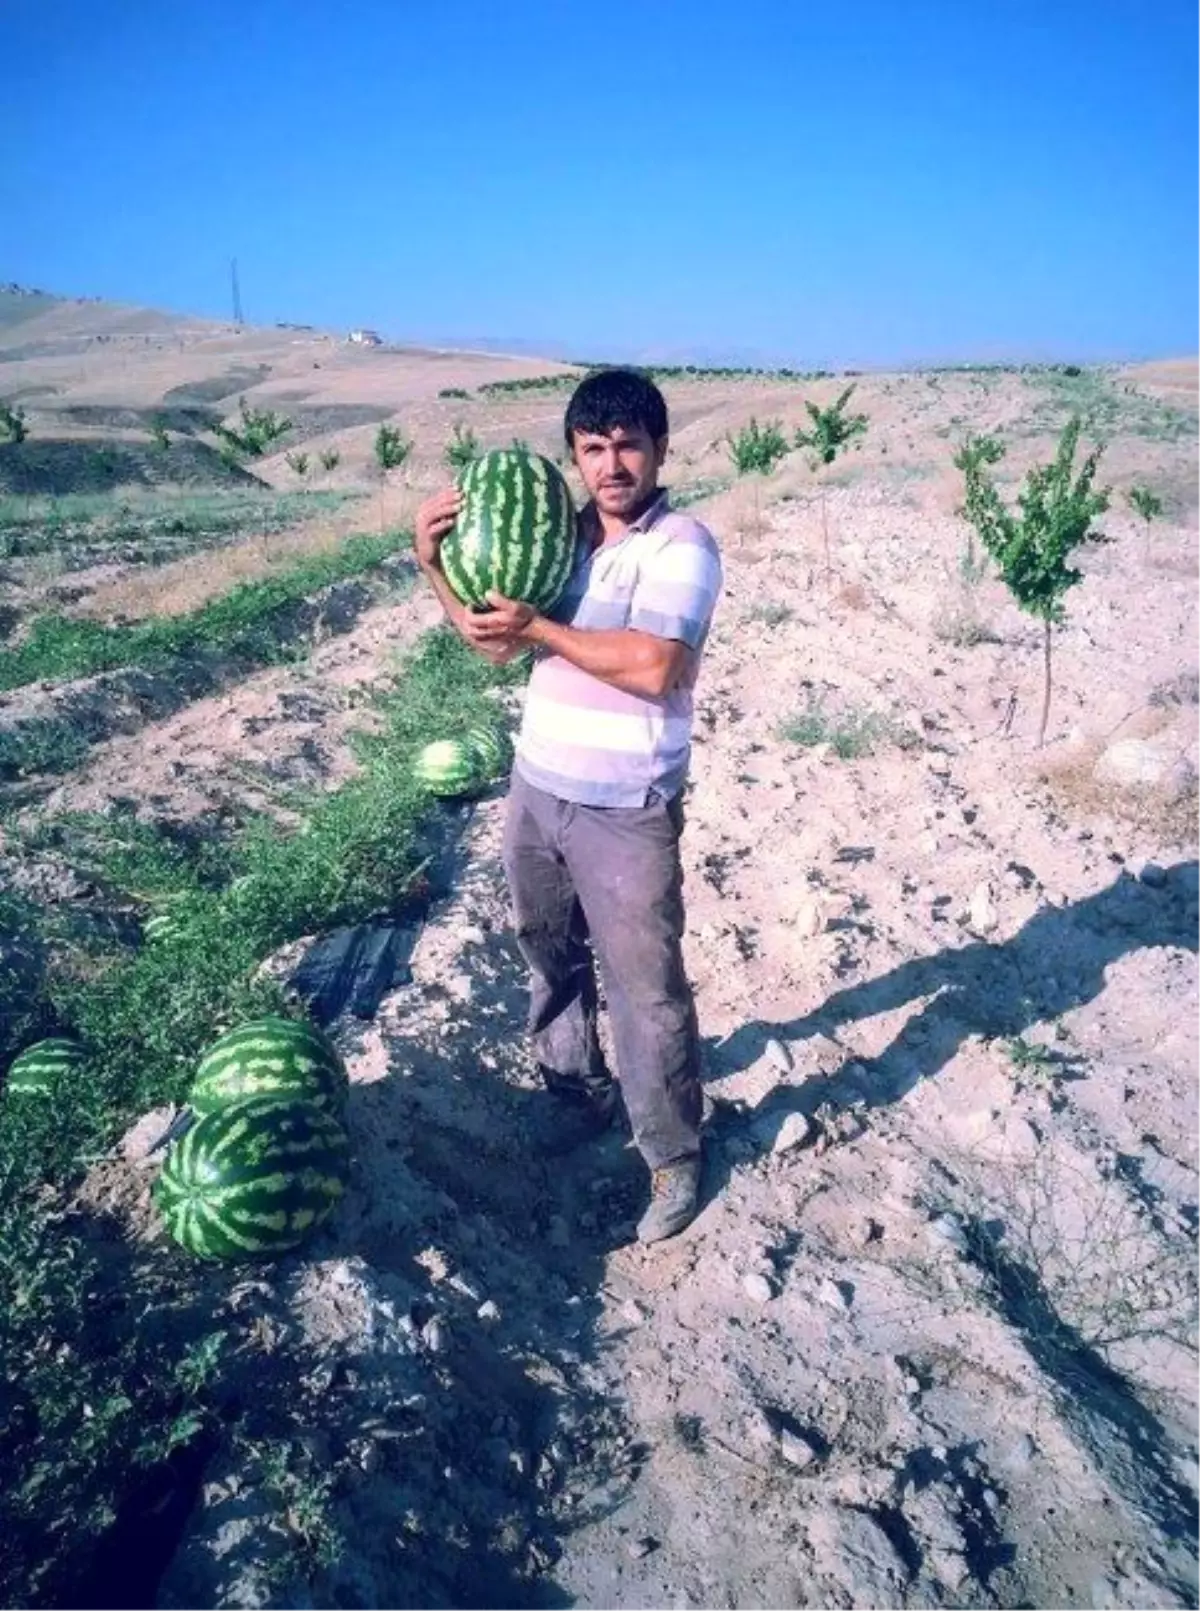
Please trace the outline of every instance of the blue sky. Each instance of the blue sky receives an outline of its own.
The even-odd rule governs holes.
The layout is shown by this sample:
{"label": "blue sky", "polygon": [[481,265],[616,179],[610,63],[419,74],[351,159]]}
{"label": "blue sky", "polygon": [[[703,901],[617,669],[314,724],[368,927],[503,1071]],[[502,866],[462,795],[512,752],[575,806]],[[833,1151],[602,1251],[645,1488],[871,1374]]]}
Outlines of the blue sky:
{"label": "blue sky", "polygon": [[1178,0],[863,0],[838,6],[768,0],[594,4],[295,0],[5,0],[0,10],[0,86],[12,157],[0,169],[0,279],[200,313],[227,314],[229,257],[238,256],[247,318],[377,326],[393,338],[519,338],[545,351],[586,358],[748,354],[783,362],[863,365],[973,358],[1102,358],[1194,352],[1197,346],[1196,9]]}

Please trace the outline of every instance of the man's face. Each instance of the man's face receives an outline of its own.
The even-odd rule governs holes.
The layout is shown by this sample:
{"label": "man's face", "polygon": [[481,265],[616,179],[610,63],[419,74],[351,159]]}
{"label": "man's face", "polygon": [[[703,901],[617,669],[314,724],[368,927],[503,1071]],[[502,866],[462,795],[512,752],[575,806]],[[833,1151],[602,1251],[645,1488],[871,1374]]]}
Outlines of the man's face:
{"label": "man's face", "polygon": [[656,442],[643,427],[627,429],[617,425],[608,435],[575,431],[572,448],[574,460],[589,494],[601,514],[622,518],[639,508],[656,489],[658,473],[665,459],[668,443],[666,436]]}

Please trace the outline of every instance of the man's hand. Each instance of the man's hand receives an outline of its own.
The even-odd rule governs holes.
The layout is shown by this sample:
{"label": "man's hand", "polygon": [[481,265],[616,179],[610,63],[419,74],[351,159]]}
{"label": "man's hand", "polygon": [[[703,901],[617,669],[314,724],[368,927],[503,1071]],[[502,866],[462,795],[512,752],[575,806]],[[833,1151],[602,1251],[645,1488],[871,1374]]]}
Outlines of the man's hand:
{"label": "man's hand", "polygon": [[524,602],[509,600],[494,592],[489,592],[486,597],[490,608],[484,612],[467,611],[460,628],[466,640],[482,652],[494,649],[515,649],[530,641],[535,621],[540,618],[532,606]]}
{"label": "man's hand", "polygon": [[415,520],[414,547],[419,564],[425,569],[440,569],[440,543],[452,529],[462,506],[462,496],[457,487],[450,487],[439,492],[423,502],[417,511]]}

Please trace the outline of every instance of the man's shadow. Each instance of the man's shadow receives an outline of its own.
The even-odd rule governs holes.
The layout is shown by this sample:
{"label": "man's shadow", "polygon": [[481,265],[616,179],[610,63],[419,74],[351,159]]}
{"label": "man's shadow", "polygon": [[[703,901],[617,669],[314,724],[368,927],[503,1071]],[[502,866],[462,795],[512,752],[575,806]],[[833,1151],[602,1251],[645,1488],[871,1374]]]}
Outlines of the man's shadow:
{"label": "man's shadow", "polygon": [[1097,998],[1105,987],[1108,966],[1140,949],[1173,947],[1197,952],[1196,905],[1199,867],[1195,860],[1172,865],[1153,888],[1122,872],[1109,887],[1067,906],[1042,908],[1008,941],[997,944],[978,941],[907,961],[884,975],[836,992],[811,1014],[785,1022],[749,1021],[722,1045],[709,1045],[710,1078],[720,1078],[756,1062],[770,1038],[801,1039],[924,1000],[924,1006],[908,1017],[892,1041],[871,1063],[869,1073],[850,1082],[842,1075],[806,1082],[802,1107],[809,1111],[824,1101],[865,1100],[868,1106],[884,1106],[900,1099],[921,1080],[944,1069],[969,1037],[1011,1038]]}

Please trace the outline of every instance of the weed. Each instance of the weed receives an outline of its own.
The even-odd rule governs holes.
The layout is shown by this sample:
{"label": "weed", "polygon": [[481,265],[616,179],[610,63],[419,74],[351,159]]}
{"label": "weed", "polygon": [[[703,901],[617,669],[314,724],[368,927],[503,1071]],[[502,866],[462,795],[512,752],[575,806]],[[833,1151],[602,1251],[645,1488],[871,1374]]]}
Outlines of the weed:
{"label": "weed", "polygon": [[170,449],[170,436],[165,422],[161,416],[156,416],[151,422],[150,429],[154,447],[164,453]]}
{"label": "weed", "polygon": [[437,394],[440,399],[451,399],[466,400],[470,398],[470,393],[465,389],[454,387],[442,388]]}
{"label": "weed", "polygon": [[0,439],[18,445],[26,440],[28,433],[25,411],[20,405],[14,406],[0,401]]}
{"label": "weed", "polygon": [[787,721],[779,730],[779,736],[786,742],[809,748],[825,745],[840,759],[853,760],[872,756],[883,742],[902,742],[902,737],[888,718],[872,711],[853,708],[833,714],[828,713],[820,699],[810,699],[807,708]]}
{"label": "weed", "polygon": [[671,503],[674,508],[684,508],[727,491],[732,484],[732,479],[727,476],[712,476],[671,488]]}
{"label": "weed", "polygon": [[328,472],[334,471],[340,463],[341,456],[339,451],[333,448],[320,451],[318,456],[320,465],[323,471]]}
{"label": "weed", "polygon": [[344,1540],[331,1515],[336,1480],[332,1475],[314,1473],[303,1449],[286,1441],[275,1441],[258,1449],[261,1487],[278,1507],[280,1530],[293,1542],[295,1554],[292,1560],[280,1560],[269,1575],[279,1584],[297,1568],[309,1580],[317,1571],[334,1566],[343,1554]]}
{"label": "weed", "polygon": [[302,452],[289,452],[285,457],[285,461],[290,469],[301,479],[307,476],[310,463],[309,454]]}
{"label": "weed", "polygon": [[443,462],[451,469],[457,472],[463,469],[481,456],[482,448],[475,433],[470,427],[464,428],[461,422],[455,422],[453,436],[443,450]]}
{"label": "weed", "polygon": [[760,623],[772,628],[783,624],[792,618],[793,612],[790,607],[776,601],[766,601],[753,605],[747,612],[745,617],[746,623]]}
{"label": "weed", "polygon": [[88,741],[69,723],[51,718],[36,718],[17,727],[0,729],[0,779],[11,780],[70,771],[81,763],[89,749]]}
{"label": "weed", "polygon": [[724,439],[738,475],[753,473],[769,474],[789,450],[780,422],[773,420],[760,427],[754,417],[735,436],[729,435]]}
{"label": "weed", "polygon": [[992,437],[968,438],[953,460],[964,475],[966,491],[963,511],[998,567],[1018,606],[1043,622],[1044,687],[1038,739],[1039,748],[1044,744],[1052,687],[1052,627],[1065,618],[1063,595],[1082,579],[1082,573],[1070,564],[1070,556],[1083,542],[1100,540],[1091,522],[1109,506],[1109,492],[1092,489],[1101,449],[1094,449],[1075,476],[1073,462],[1083,422],[1076,416],[1064,427],[1053,463],[1032,468],[1017,499],[1019,514],[1014,514],[1004,503],[987,471],[1004,456],[1005,448]]}

